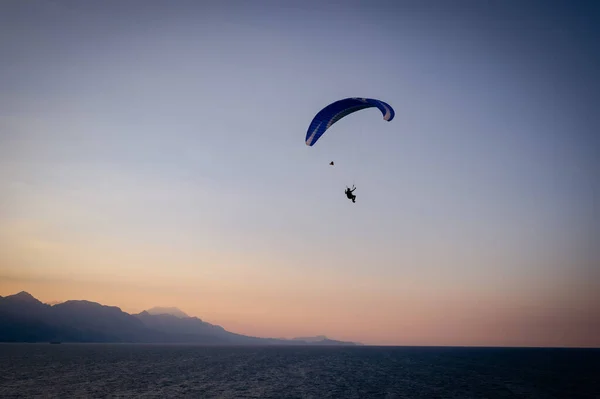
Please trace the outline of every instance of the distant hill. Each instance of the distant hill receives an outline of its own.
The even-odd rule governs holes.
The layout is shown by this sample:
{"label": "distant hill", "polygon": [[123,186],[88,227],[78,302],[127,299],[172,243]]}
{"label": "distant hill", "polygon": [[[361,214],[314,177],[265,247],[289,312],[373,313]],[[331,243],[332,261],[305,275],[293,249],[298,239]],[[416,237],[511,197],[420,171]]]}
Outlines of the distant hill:
{"label": "distant hill", "polygon": [[120,308],[83,300],[71,300],[53,305],[44,304],[25,291],[17,294],[0,298],[0,342],[108,342],[151,343],[191,343],[207,345],[356,345],[355,343],[332,340],[325,337],[297,338],[292,340],[269,338],[251,337],[227,331],[222,327],[205,322],[198,318],[189,316],[177,308],[154,308],[134,315],[123,312]]}
{"label": "distant hill", "polygon": [[323,335],[312,337],[301,337],[293,338],[294,341],[307,342],[305,343],[316,345],[360,345],[359,343],[339,341],[330,339]]}
{"label": "distant hill", "polygon": [[151,315],[171,315],[180,318],[188,318],[189,316],[185,313],[179,309],[175,307],[154,307],[145,311]]}

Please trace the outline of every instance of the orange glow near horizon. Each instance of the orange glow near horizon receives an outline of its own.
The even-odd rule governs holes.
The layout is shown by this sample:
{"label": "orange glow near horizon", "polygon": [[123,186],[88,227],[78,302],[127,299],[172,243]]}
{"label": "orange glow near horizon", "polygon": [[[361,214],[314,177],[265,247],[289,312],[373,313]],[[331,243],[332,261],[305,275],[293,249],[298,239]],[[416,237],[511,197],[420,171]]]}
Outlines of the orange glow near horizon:
{"label": "orange glow near horizon", "polygon": [[[466,284],[450,273],[402,269],[403,277],[391,281],[388,275],[372,275],[366,268],[340,274],[335,270],[321,269],[318,278],[300,268],[284,267],[264,254],[225,256],[214,253],[180,253],[176,256],[155,248],[148,252],[109,241],[91,246],[80,243],[73,249],[67,241],[49,239],[39,224],[17,223],[0,228],[0,236],[6,245],[0,248],[0,295],[5,296],[25,290],[43,302],[87,300],[118,307],[129,313],[137,313],[155,306],[176,306],[188,314],[238,333],[262,337],[286,337],[325,335],[335,339],[361,342],[374,345],[539,346],[598,346],[598,296],[589,286],[552,285],[552,281],[547,282],[544,290],[525,290],[512,282],[512,287],[501,282],[480,287],[476,282]],[[24,267],[5,267],[19,264]]]}
{"label": "orange glow near horizon", "polygon": [[124,281],[92,281],[88,280],[11,277],[4,275],[0,280],[0,295],[4,296],[26,291],[45,303],[60,302],[68,300],[87,300],[121,308],[125,312],[134,314],[155,306],[175,306],[190,315],[221,326],[233,332],[262,337],[290,338],[300,336],[325,335],[333,339],[355,341],[373,345],[439,345],[462,346],[598,346],[598,325],[594,325],[594,316],[585,310],[596,305],[591,303],[572,304],[572,309],[559,313],[551,308],[537,309],[535,303],[502,301],[497,298],[483,301],[465,296],[461,298],[452,293],[440,294],[427,300],[413,295],[402,295],[393,291],[359,290],[355,287],[339,290],[334,296],[323,286],[305,286],[304,294],[293,290],[293,280],[279,281],[279,289],[251,286],[242,289],[234,284],[214,285],[203,285],[201,281],[188,280],[185,285],[165,284],[159,280],[142,282]]}

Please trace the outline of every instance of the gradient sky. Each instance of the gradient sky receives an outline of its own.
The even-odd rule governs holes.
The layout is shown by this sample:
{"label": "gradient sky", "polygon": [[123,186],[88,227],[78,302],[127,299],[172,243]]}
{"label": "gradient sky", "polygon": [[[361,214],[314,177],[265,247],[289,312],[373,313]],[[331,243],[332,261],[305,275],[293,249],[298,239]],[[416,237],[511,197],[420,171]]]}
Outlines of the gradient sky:
{"label": "gradient sky", "polygon": [[[43,301],[86,299],[136,312],[155,306],[174,306],[232,331],[259,336],[284,337],[323,334],[340,339],[387,345],[479,345],[600,346],[600,220],[598,206],[600,182],[600,3],[575,1],[237,1],[56,1],[9,0],[0,2],[0,296],[25,290]],[[397,117],[388,124],[376,108],[353,114],[337,123],[313,148],[303,142],[313,115],[332,101],[349,96],[374,97],[393,105]],[[344,198],[344,187],[356,183],[356,205]]]}

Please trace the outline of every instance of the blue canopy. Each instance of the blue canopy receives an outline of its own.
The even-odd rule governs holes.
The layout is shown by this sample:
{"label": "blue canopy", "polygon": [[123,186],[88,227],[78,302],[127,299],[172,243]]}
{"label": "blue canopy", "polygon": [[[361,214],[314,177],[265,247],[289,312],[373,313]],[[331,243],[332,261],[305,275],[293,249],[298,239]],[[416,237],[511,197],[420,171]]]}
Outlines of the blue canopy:
{"label": "blue canopy", "polygon": [[335,123],[342,118],[357,111],[374,107],[378,108],[381,112],[385,121],[390,121],[395,117],[395,112],[390,105],[382,101],[375,99],[353,97],[355,98],[348,98],[337,101],[327,106],[317,113],[310,125],[307,132],[305,141],[308,146],[313,146],[324,133],[328,129]]}

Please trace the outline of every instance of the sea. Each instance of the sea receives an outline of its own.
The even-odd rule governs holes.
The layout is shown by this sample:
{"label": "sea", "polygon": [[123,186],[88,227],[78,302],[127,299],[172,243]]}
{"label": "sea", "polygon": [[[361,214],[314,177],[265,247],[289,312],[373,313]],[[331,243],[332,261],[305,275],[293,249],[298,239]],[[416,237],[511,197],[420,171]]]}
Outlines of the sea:
{"label": "sea", "polygon": [[146,398],[413,398],[562,398],[566,399],[600,398],[600,349],[459,348],[453,347],[276,347],[216,347],[185,345],[118,344],[43,344],[0,344],[0,398],[31,398],[35,397],[80,398],[112,398],[123,397]]}

